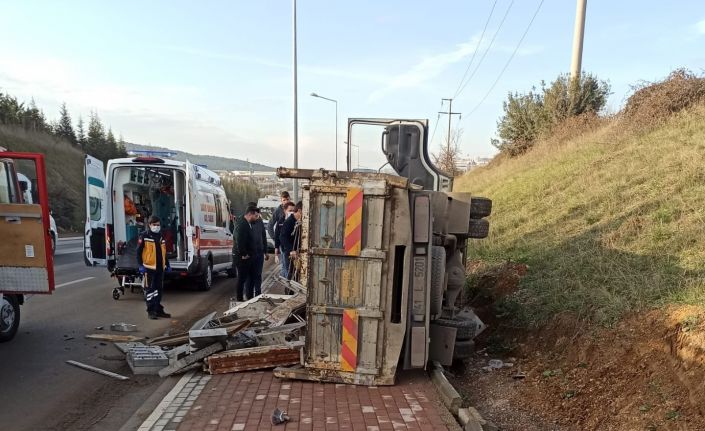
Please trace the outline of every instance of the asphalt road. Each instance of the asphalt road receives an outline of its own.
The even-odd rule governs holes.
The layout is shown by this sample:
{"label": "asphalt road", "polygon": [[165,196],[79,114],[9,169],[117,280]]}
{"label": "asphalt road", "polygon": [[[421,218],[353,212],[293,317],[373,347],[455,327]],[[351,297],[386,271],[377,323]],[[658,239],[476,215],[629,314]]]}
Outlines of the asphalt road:
{"label": "asphalt road", "polygon": [[[56,289],[52,295],[35,295],[27,299],[21,310],[21,322],[18,334],[12,341],[0,344],[0,428],[8,430],[106,430],[119,429],[145,402],[164,381],[155,376],[132,376],[122,354],[110,343],[87,340],[84,335],[94,333],[110,333],[110,323],[123,322],[137,324],[139,331],[132,334],[152,337],[189,328],[193,322],[209,312],[225,310],[234,290],[234,280],[219,276],[210,292],[199,292],[187,284],[166,289],[162,302],[172,319],[148,320],[142,295],[128,292],[117,302],[110,296],[117,281],[110,278],[106,268],[88,268],[82,260],[82,238],[59,240],[55,260]],[[70,366],[65,360],[74,360],[128,376],[130,380],[124,382]],[[97,330],[100,325],[106,329]]]}

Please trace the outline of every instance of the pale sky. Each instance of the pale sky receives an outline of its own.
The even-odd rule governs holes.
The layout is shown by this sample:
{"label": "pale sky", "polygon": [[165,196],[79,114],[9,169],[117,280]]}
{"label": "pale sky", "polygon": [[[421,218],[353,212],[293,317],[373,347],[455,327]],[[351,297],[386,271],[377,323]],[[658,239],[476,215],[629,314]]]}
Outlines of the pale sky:
{"label": "pale sky", "polygon": [[[57,117],[60,104],[66,102],[74,119],[96,109],[103,121],[131,142],[169,147],[189,152],[247,159],[272,166],[293,165],[291,0],[229,1],[70,1],[0,0],[0,89],[27,101],[33,97],[51,120]],[[440,99],[455,96],[464,75],[471,78],[454,101],[453,110],[462,113],[462,152],[479,157],[495,153],[490,143],[508,91],[526,91],[569,70],[575,11],[575,0],[545,0],[523,42],[517,46],[541,0],[363,1],[298,0],[299,158],[301,167],[334,167],[335,132],[334,104],[308,96],[312,92],[338,100],[339,167],[343,166],[347,117],[428,118],[433,131],[441,105]],[[618,110],[634,83],[661,78],[679,66],[701,73],[705,67],[705,4],[701,1],[588,1],[583,69],[611,82],[610,110]],[[432,146],[436,150],[446,132],[447,118],[441,117]],[[481,42],[481,35],[493,7],[493,11]],[[376,139],[370,150],[378,151]],[[500,73],[516,50],[504,73]]]}

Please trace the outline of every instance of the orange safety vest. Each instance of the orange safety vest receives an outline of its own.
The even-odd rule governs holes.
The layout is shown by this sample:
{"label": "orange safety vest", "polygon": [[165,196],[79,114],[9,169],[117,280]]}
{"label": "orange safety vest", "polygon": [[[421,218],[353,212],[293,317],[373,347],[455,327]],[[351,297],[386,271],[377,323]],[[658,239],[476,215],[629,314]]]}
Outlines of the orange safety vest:
{"label": "orange safety vest", "polygon": [[[153,239],[146,236],[142,238],[144,243],[143,245],[142,258],[143,266],[148,269],[152,270],[156,270],[156,247],[154,239]],[[166,269],[166,244],[165,239],[161,238],[160,242],[162,254],[162,262],[163,268],[161,269]]]}

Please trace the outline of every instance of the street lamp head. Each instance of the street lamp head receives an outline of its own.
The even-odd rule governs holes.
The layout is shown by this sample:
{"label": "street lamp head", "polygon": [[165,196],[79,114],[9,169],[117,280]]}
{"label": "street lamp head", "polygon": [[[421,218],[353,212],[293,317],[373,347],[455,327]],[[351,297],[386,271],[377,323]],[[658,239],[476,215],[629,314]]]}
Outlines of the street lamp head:
{"label": "street lamp head", "polygon": [[314,92],[313,91],[310,95],[313,97],[320,97],[319,95]]}

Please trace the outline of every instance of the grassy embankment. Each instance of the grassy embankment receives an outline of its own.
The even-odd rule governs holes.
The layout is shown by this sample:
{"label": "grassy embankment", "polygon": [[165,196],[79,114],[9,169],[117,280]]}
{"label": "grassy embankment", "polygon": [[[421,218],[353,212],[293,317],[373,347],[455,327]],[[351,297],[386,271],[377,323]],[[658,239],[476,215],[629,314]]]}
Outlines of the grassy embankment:
{"label": "grassy embankment", "polygon": [[83,173],[84,155],[79,149],[67,142],[46,133],[28,131],[18,126],[0,125],[0,146],[12,151],[23,152],[35,152],[44,154],[47,172],[49,199],[49,204],[57,224],[63,230],[82,231],[84,217],[84,177]]}
{"label": "grassy embankment", "polygon": [[496,160],[489,166],[475,170],[456,180],[455,190],[490,197],[494,202],[490,238],[476,243],[471,258],[493,262],[511,260],[528,264],[529,270],[518,291],[501,304],[513,311],[521,323],[540,324],[565,311],[597,323],[610,324],[626,312],[674,302],[701,303],[705,300],[705,125],[705,105],[699,104],[670,117],[658,126],[643,132],[626,126],[618,119],[602,121],[602,125],[571,139],[558,143],[541,142],[527,154],[516,158]]}

